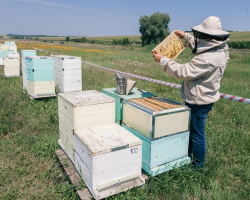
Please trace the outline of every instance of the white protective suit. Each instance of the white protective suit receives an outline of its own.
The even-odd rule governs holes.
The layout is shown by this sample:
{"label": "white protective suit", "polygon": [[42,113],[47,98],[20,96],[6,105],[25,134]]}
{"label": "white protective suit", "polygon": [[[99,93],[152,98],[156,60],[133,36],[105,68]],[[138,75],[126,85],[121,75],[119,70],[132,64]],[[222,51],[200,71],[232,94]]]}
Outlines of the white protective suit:
{"label": "white protective suit", "polygon": [[[225,41],[207,40],[199,40],[199,42],[195,56],[191,61],[185,64],[180,64],[166,57],[162,57],[160,61],[162,68],[167,74],[173,77],[183,80],[182,85],[181,91],[181,95],[185,102],[192,104],[202,105],[207,104],[213,103],[219,100],[220,96],[219,92],[220,84],[221,79],[227,64],[229,58],[228,47]],[[194,37],[186,32],[184,39],[191,49],[195,48],[194,47]]]}

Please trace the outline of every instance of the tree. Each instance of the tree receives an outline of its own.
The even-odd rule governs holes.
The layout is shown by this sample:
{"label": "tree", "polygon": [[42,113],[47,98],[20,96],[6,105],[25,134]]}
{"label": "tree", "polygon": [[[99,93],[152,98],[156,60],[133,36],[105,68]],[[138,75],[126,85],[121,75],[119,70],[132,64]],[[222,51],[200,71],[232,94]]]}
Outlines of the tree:
{"label": "tree", "polygon": [[140,17],[139,21],[140,25],[140,29],[139,30],[141,34],[142,46],[148,45],[154,43],[152,44],[157,44],[159,43],[170,33],[168,25],[170,21],[170,17],[169,14],[165,13],[155,12],[157,13],[153,13],[151,16],[147,16],[145,15]]}
{"label": "tree", "polygon": [[70,41],[70,37],[68,35],[65,39],[65,41]]}

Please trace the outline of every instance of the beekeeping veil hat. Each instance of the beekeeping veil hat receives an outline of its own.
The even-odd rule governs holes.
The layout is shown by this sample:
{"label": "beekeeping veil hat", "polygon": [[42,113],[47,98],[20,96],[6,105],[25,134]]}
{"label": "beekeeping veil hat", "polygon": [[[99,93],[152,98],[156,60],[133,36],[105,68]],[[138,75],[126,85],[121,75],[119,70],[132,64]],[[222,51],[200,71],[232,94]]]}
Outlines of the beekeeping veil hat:
{"label": "beekeeping veil hat", "polygon": [[194,51],[196,52],[197,48],[197,38],[200,39],[208,39],[212,40],[213,39],[219,41],[226,41],[230,34],[227,32],[222,30],[222,26],[221,22],[219,18],[214,16],[209,16],[211,17],[206,18],[201,24],[193,27],[192,30],[194,34],[195,39],[196,38]]}

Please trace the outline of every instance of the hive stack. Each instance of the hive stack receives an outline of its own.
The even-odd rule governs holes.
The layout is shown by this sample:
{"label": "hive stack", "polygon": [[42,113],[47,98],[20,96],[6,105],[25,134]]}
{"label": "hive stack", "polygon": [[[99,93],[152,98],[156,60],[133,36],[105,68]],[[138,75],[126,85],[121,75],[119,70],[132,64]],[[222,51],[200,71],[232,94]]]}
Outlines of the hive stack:
{"label": "hive stack", "polygon": [[118,95],[116,91],[116,88],[104,88],[106,89],[102,89],[102,93],[103,93],[115,99],[115,107],[116,105],[115,112],[115,122],[120,125],[122,122],[123,104],[122,102],[126,99],[126,100],[131,99],[147,97],[150,97],[154,95],[154,94],[151,93],[146,91],[139,91],[138,88],[133,88],[129,95]]}
{"label": "hive stack", "polygon": [[58,103],[59,119],[60,141],[61,145],[66,152],[70,159],[74,162],[73,149],[74,149],[73,136],[73,131],[76,130],[105,125],[114,123],[115,119],[114,112],[115,114],[115,106],[114,99],[94,90],[85,91],[62,93],[58,93]]}
{"label": "hive stack", "polygon": [[5,57],[3,58],[4,70],[4,76],[7,77],[20,76],[20,62],[18,57]]}
{"label": "hive stack", "polygon": [[3,59],[5,56],[5,51],[1,49],[0,50],[0,65],[3,65]]}
{"label": "hive stack", "polygon": [[189,163],[190,160],[188,156],[189,132],[190,109],[180,103],[172,101],[171,100],[159,97],[149,97],[145,98],[141,98],[137,99],[125,100],[123,104],[123,121],[122,126],[141,139],[143,144],[142,147],[143,162],[142,167],[147,173],[153,176],[183,165]]}
{"label": "hive stack", "polygon": [[[59,126],[60,138],[58,142],[62,148],[74,164],[77,170],[82,177],[91,192],[96,199],[104,198],[125,190],[144,184],[145,180],[141,175],[141,142],[139,139],[119,125],[115,124],[115,102],[113,98],[94,90],[85,91],[60,93],[58,95]],[[129,182],[133,182],[127,187],[122,184]],[[119,192],[115,186],[120,186]],[[137,184],[139,179],[140,184]]]}
{"label": "hive stack", "polygon": [[53,56],[54,58],[55,72],[55,80],[56,88],[58,88],[60,92],[64,93],[65,92],[78,91],[82,91],[82,78],[81,61],[81,57],[68,56],[62,55],[58,55],[60,56]]}
{"label": "hive stack", "polygon": [[21,50],[21,58],[22,68],[23,84],[23,89],[26,90],[27,90],[27,77],[26,66],[26,62],[25,57],[30,56],[30,57],[35,56],[36,56],[36,51],[34,50]]}
{"label": "hive stack", "polygon": [[25,57],[26,68],[27,82],[27,90],[29,95],[34,98],[40,98],[47,97],[56,96],[55,91],[54,70],[54,62],[52,57],[47,57],[35,56],[29,57],[31,56],[26,56],[28,57]]}

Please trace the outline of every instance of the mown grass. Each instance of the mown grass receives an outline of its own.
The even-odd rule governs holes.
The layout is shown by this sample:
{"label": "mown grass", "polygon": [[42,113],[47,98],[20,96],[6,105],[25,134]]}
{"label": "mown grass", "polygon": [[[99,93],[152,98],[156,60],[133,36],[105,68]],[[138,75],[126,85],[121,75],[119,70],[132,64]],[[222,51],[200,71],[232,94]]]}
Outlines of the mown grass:
{"label": "mown grass", "polygon": [[[1,163],[0,168],[0,199],[78,199],[74,189],[63,172],[59,167],[54,151],[60,148],[57,142],[59,137],[58,126],[57,98],[34,100],[30,100],[26,93],[22,93],[22,77],[14,78],[3,78],[3,67],[0,67],[0,99],[2,107],[0,111],[0,129],[1,133],[0,148]],[[146,199],[144,200],[167,199],[249,199],[250,193],[250,144],[250,122],[249,118],[250,106],[243,103],[220,99],[208,116],[206,129],[207,141],[207,157],[205,169],[199,173],[193,172],[188,165],[165,173],[155,177],[151,177],[144,187],[136,188],[108,198],[110,200]],[[154,62],[151,55],[151,47],[118,46],[96,45],[75,46],[62,48],[55,45],[43,44],[42,48],[67,55],[81,56],[83,61],[134,74],[179,84],[182,82],[163,73],[158,63]],[[249,80],[250,70],[250,58],[249,54],[230,53],[231,58],[221,82],[220,92],[250,98]],[[83,90],[99,90],[106,88],[115,87],[115,74],[83,63],[82,70]],[[137,79],[130,78],[138,82],[136,87],[149,91],[157,95],[182,102],[178,89],[157,84]],[[181,63],[188,62],[192,57],[191,51],[187,49],[176,60]],[[50,52],[37,51],[39,55],[50,55]],[[34,45],[32,40],[28,45]]]}

